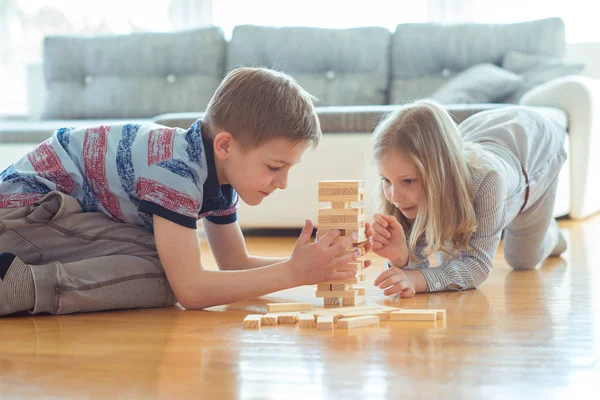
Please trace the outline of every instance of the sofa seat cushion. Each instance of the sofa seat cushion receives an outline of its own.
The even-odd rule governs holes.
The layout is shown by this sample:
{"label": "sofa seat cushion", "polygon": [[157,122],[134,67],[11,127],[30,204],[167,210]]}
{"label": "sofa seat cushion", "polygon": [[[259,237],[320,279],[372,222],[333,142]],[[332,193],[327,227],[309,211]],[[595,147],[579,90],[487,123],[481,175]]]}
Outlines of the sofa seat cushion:
{"label": "sofa seat cushion", "polygon": [[[383,105],[379,106],[345,106],[315,107],[319,116],[322,130],[324,134],[345,133],[371,133],[380,121],[388,114],[397,108],[397,105]],[[444,106],[452,115],[457,123],[478,112],[491,109],[512,106],[508,104],[457,104]],[[156,116],[153,121],[157,123],[171,127],[187,128],[195,121],[202,116],[202,113],[173,113]],[[534,107],[541,112],[554,119],[567,129],[568,126],[568,116],[562,109],[548,107]]]}

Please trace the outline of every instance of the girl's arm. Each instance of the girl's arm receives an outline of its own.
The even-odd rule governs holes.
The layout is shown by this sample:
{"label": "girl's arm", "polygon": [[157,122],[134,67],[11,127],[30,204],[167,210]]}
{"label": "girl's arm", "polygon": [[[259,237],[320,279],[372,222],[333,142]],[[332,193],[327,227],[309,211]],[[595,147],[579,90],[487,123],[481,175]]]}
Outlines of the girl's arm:
{"label": "girl's arm", "polygon": [[491,271],[500,240],[502,231],[506,225],[506,210],[507,188],[506,179],[494,170],[484,177],[475,198],[474,205],[475,213],[478,223],[478,228],[469,241],[471,249],[461,251],[458,258],[451,259],[434,268],[421,268],[429,263],[415,264],[423,275],[427,284],[427,292],[471,289],[477,287],[486,280]]}

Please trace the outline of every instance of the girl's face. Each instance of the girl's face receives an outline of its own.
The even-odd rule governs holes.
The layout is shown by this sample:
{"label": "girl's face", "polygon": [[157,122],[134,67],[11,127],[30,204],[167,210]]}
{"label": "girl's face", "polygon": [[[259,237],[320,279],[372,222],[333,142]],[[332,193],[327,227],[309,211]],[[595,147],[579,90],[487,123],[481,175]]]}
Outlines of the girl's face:
{"label": "girl's face", "polygon": [[399,209],[407,219],[415,219],[418,211],[421,194],[421,182],[417,168],[402,154],[396,150],[390,150],[378,161],[377,165],[382,181],[382,186],[386,199]]}

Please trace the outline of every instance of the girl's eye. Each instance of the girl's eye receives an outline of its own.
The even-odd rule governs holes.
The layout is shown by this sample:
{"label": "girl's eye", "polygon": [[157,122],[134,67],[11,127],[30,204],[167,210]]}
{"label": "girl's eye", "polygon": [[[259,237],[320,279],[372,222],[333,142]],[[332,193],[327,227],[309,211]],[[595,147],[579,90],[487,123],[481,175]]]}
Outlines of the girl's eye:
{"label": "girl's eye", "polygon": [[381,179],[384,184],[389,184],[390,182],[387,178],[383,178],[383,176]]}
{"label": "girl's eye", "polygon": [[279,171],[281,168],[282,167],[277,167],[267,166],[270,171],[275,172]]}
{"label": "girl's eye", "polygon": [[409,185],[415,182],[414,181],[413,179],[405,179],[404,182],[405,183]]}

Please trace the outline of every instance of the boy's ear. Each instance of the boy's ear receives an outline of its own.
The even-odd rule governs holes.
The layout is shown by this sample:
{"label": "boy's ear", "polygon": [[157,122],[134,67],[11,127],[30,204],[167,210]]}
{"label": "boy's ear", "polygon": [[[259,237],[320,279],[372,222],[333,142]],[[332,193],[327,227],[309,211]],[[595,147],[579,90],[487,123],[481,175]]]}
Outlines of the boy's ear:
{"label": "boy's ear", "polygon": [[229,156],[231,149],[231,147],[235,139],[233,137],[230,133],[224,131],[219,133],[215,137],[213,141],[214,145],[214,152],[215,156],[222,160],[226,160]]}

